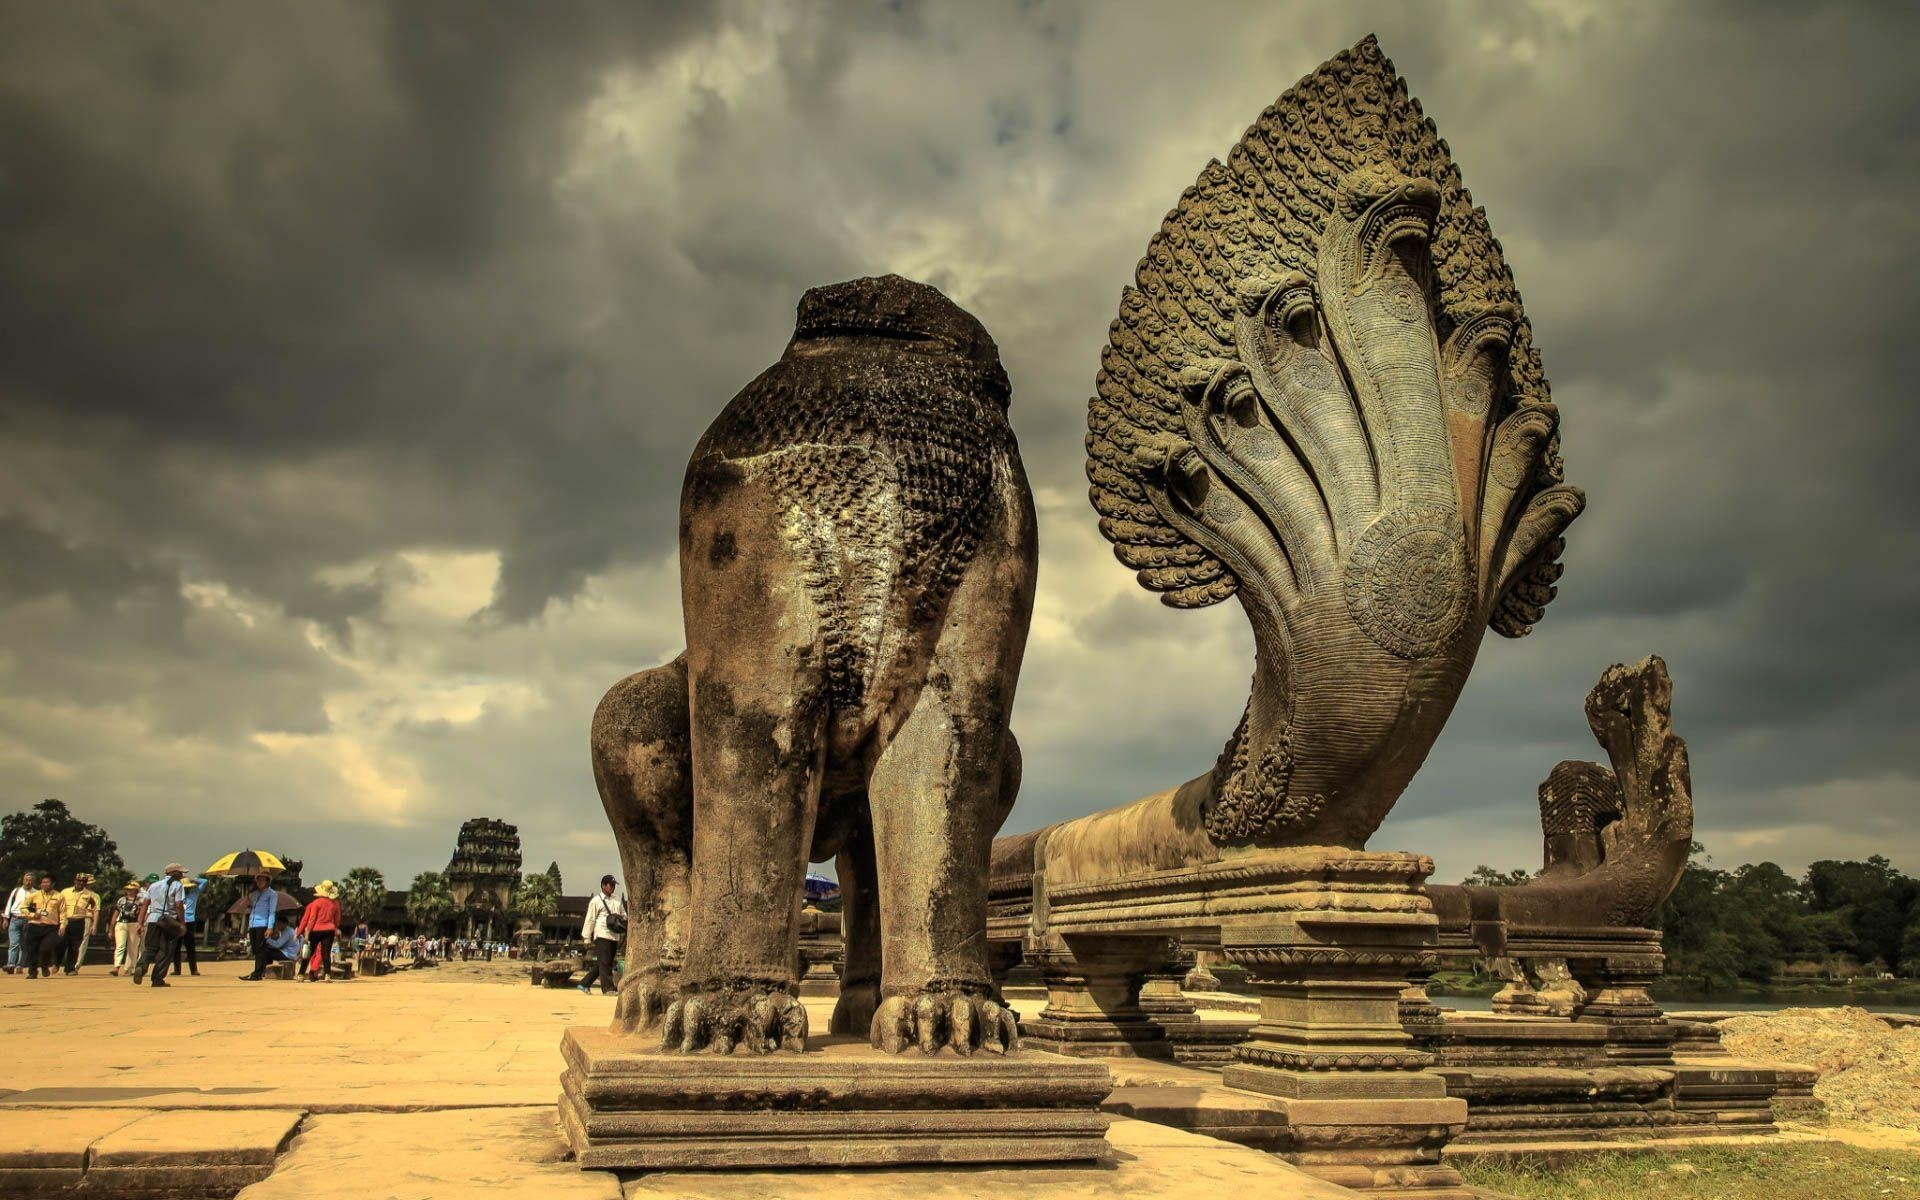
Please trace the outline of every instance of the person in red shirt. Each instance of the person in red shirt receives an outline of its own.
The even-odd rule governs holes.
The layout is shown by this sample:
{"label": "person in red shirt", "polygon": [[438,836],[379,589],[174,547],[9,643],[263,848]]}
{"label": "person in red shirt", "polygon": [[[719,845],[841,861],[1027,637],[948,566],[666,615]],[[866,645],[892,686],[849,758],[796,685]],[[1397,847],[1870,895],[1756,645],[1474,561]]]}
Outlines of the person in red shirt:
{"label": "person in red shirt", "polygon": [[338,901],[338,889],[331,880],[324,880],[315,887],[315,899],[305,907],[296,930],[307,939],[312,949],[306,977],[309,981],[316,980],[330,982],[331,951],[340,927],[341,911]]}

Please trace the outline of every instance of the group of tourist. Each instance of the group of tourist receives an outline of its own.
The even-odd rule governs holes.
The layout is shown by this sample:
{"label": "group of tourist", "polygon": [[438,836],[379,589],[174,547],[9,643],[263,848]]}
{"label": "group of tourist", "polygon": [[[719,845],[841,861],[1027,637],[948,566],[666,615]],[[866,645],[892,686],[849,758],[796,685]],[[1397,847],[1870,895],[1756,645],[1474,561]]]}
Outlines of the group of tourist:
{"label": "group of tourist", "polygon": [[8,897],[5,907],[7,942],[6,974],[25,972],[29,978],[49,978],[56,974],[76,975],[85,953],[86,942],[99,927],[102,899],[92,889],[92,875],[77,872],[70,887],[56,890],[53,875],[26,872]]}
{"label": "group of tourist", "polygon": [[[42,979],[79,973],[90,939],[100,931],[103,921],[112,920],[114,944],[113,974],[121,974],[131,960],[136,980],[144,978],[151,967],[153,986],[163,986],[168,966],[178,971],[181,940],[192,917],[188,893],[197,883],[183,883],[184,867],[174,862],[144,890],[137,882],[127,882],[109,910],[92,888],[93,876],[77,872],[72,886],[56,892],[51,875],[25,873],[6,901],[4,913],[7,937],[6,973]],[[197,959],[189,949],[188,960],[197,975]]]}
{"label": "group of tourist", "polygon": [[[165,988],[169,973],[200,975],[194,931],[201,880],[188,878],[183,865],[175,861],[143,883],[129,880],[109,904],[93,889],[93,875],[78,872],[68,888],[57,889],[52,875],[27,872],[6,899],[3,913],[7,950],[4,972],[38,978],[78,974],[90,940],[110,926],[113,946],[110,974]],[[337,886],[323,879],[306,905],[274,888],[271,873],[256,873],[242,905],[252,969],[239,978],[258,982],[276,962],[297,962],[296,976],[304,981],[330,981],[335,948],[343,936],[343,918]],[[615,957],[626,932],[626,909],[609,874],[589,903],[581,933],[592,953],[580,990],[612,993],[618,985]],[[377,934],[361,921],[347,943],[355,953],[380,952],[390,962],[405,948],[417,962],[519,957],[519,947],[493,939]]]}

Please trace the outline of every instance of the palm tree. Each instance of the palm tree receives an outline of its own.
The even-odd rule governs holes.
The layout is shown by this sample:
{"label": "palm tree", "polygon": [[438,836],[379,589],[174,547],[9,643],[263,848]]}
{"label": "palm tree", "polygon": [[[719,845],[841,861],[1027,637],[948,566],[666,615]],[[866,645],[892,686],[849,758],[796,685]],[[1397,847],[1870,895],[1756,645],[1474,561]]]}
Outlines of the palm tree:
{"label": "palm tree", "polygon": [[514,895],[513,910],[515,915],[536,926],[540,921],[556,912],[559,895],[558,888],[550,874],[542,873],[524,877]]}
{"label": "palm tree", "polygon": [[435,930],[440,919],[454,908],[452,895],[444,875],[437,872],[422,872],[415,877],[409,889],[406,904],[407,911],[418,927]]}
{"label": "palm tree", "polygon": [[340,903],[349,923],[356,923],[371,920],[383,907],[386,896],[386,887],[383,874],[377,869],[365,866],[351,868],[343,878],[340,887]]}

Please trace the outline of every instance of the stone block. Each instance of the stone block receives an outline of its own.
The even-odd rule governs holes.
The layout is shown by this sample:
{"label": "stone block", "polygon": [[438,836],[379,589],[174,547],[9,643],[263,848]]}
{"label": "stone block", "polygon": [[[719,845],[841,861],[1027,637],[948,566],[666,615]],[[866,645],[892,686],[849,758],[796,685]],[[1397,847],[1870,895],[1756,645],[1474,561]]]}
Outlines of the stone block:
{"label": "stone block", "polygon": [[619,1038],[603,1030],[574,1028],[562,1039],[566,1068],[559,1108],[563,1126],[580,1166],[590,1169],[680,1169],[1086,1161],[1105,1157],[1107,1117],[1098,1107],[1113,1086],[1105,1064],[1028,1051],[1005,1055],[886,1055],[855,1039],[815,1039],[821,1049],[763,1056],[658,1053],[639,1038]]}
{"label": "stone block", "polygon": [[88,1151],[98,1140],[149,1115],[144,1109],[9,1109],[0,1111],[0,1194],[21,1195],[76,1186],[85,1172]]}
{"label": "stone block", "polygon": [[94,1194],[120,1196],[230,1194],[267,1176],[304,1116],[300,1111],[257,1110],[210,1113],[203,1110],[154,1111],[142,1109],[93,1108],[84,1109],[0,1111],[0,1194],[16,1195],[80,1187]]}

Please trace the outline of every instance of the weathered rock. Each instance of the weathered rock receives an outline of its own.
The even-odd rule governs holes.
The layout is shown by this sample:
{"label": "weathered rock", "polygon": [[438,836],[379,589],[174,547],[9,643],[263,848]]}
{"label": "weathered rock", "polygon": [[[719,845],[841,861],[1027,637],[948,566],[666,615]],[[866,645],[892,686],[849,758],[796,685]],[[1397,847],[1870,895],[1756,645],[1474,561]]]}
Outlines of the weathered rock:
{"label": "weathered rock", "polygon": [[1561,481],[1556,415],[1510,271],[1436,132],[1371,37],[1303,80],[1260,116],[1225,161],[1210,163],[1160,227],[1123,298],[1089,408],[1088,473],[1103,532],[1142,582],[1174,607],[1203,607],[1237,594],[1252,624],[1257,652],[1251,700],[1212,773],[1129,806],[1068,823],[1050,837],[1052,860],[1084,859],[1078,874],[1092,878],[1214,860],[1226,846],[1364,845],[1424,759],[1460,692],[1486,629],[1523,635],[1552,596],[1562,533],[1585,501]]}
{"label": "weathered rock", "polygon": [[730,1168],[1074,1161],[1104,1157],[1107,1119],[1098,1109],[1113,1084],[1105,1065],[1044,1054],[958,1057],[950,1049],[933,1056],[894,1057],[853,1039],[838,1039],[814,1052],[757,1057],[699,1058],[636,1049],[634,1040],[595,1030],[569,1030],[562,1047],[568,1064],[560,1106],[562,1123],[582,1167],[619,1169]]}
{"label": "weathered rock", "polygon": [[596,780],[619,843],[633,909],[615,1030],[632,1031],[661,1021],[663,1040],[684,1050],[804,1045],[806,1016],[795,1002],[796,902],[806,861],[838,855],[846,906],[846,975],[835,1027],[869,1034],[880,1047],[1009,1047],[1015,1020],[997,1001],[984,950],[988,848],[1017,791],[1018,752],[1007,726],[1032,603],[1036,554],[1032,503],[1006,414],[1009,387],[993,341],[979,323],[932,288],[888,275],[808,291],[787,353],[723,409],[694,452],[681,497],[681,576],[689,649],[676,661],[617,683],[596,712],[592,740]]}

